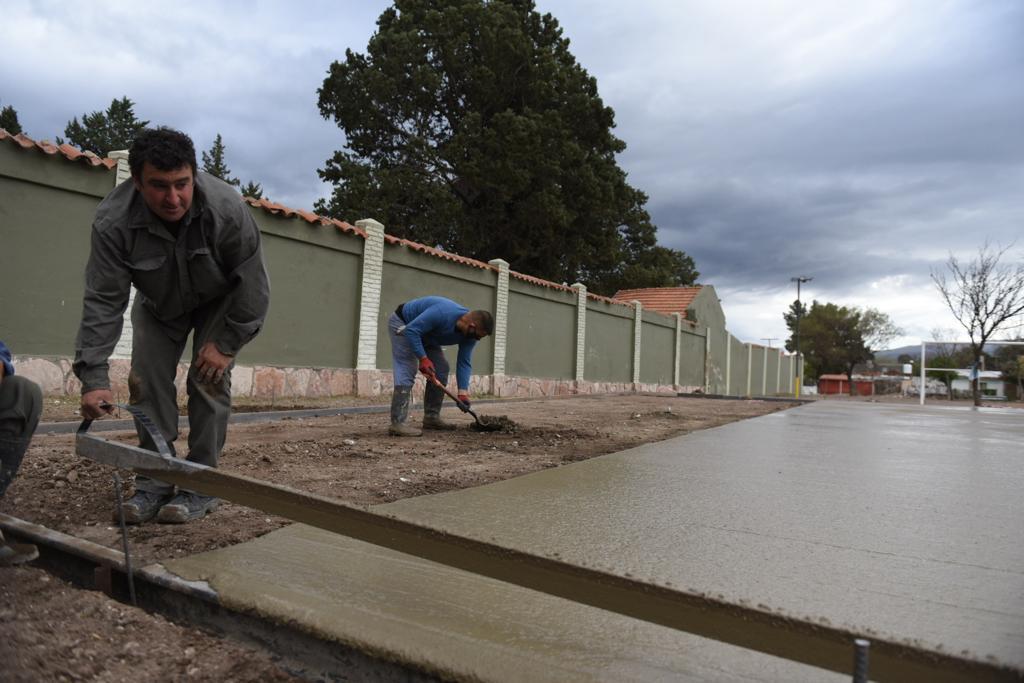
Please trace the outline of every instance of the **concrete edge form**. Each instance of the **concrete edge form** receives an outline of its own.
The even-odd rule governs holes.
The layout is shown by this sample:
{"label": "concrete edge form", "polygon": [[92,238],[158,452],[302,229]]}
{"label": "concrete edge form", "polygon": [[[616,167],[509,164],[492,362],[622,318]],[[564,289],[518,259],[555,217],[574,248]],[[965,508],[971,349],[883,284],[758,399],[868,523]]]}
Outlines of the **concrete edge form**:
{"label": "concrete edge form", "polygon": [[[158,563],[134,570],[138,607],[188,625],[201,627],[222,637],[270,652],[283,670],[307,680],[322,681],[360,680],[384,683],[432,683],[439,680],[436,676],[390,658],[376,657],[360,648],[323,639],[302,629],[299,624],[271,622],[254,615],[231,609],[221,603],[217,594],[204,583],[188,581],[166,570]],[[122,554],[109,548],[1,513],[0,527],[8,537],[39,546],[40,557],[30,565],[47,571],[84,589],[99,590],[121,603],[130,604],[128,586]]]}

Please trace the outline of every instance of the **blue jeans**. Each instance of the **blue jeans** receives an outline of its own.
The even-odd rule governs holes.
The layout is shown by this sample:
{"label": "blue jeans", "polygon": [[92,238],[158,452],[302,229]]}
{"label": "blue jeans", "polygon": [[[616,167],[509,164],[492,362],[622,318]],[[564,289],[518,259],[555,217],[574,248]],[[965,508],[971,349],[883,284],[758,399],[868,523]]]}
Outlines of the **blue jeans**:
{"label": "blue jeans", "polygon": [[[418,371],[419,359],[406,338],[402,332],[406,324],[394,312],[389,316],[388,327],[392,350],[394,387],[411,387],[414,383]],[[437,378],[442,384],[447,385],[449,370],[449,364],[440,346],[425,347],[426,355],[434,364]]]}

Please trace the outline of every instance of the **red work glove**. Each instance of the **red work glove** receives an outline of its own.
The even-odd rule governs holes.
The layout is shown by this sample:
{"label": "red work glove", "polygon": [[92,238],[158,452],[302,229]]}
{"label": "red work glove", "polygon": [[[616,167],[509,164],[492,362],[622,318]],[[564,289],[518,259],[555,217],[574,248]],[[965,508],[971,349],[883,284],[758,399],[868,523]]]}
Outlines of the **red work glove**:
{"label": "red work glove", "polygon": [[470,407],[470,399],[468,394],[460,392],[458,395],[458,399],[461,404],[463,404],[459,406],[465,413]]}
{"label": "red work glove", "polygon": [[425,356],[419,359],[419,371],[426,376],[431,378],[436,376],[434,364],[429,357]]}

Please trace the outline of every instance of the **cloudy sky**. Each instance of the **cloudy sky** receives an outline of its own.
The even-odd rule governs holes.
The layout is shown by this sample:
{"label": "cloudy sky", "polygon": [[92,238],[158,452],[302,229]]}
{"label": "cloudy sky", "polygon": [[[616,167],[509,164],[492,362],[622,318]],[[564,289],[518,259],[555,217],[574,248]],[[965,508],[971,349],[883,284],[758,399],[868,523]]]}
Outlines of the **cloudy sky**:
{"label": "cloudy sky", "polygon": [[[617,134],[629,147],[619,160],[633,185],[647,193],[661,243],[693,255],[705,284],[713,284],[721,297],[731,332],[748,342],[787,336],[781,315],[795,296],[794,275],[813,276],[802,297],[881,309],[906,331],[892,346],[928,339],[934,328],[956,328],[928,277],[952,253],[968,259],[985,240],[1005,246],[1018,239],[1013,258],[1024,258],[1024,110],[1024,3],[1017,0],[818,0],[589,0],[537,0],[538,9],[559,19],[579,63],[597,78],[601,96],[616,112]],[[204,150],[222,133],[229,167],[237,178],[260,181],[270,199],[304,210],[329,192],[315,172],[345,142],[340,129],[319,117],[315,95],[332,61],[343,59],[346,47],[362,52],[386,3],[376,0],[139,3],[5,0],[0,31],[0,105],[14,105],[25,132],[36,139],[54,139],[72,117],[107,108],[114,97],[129,96],[139,117],[187,131]]]}

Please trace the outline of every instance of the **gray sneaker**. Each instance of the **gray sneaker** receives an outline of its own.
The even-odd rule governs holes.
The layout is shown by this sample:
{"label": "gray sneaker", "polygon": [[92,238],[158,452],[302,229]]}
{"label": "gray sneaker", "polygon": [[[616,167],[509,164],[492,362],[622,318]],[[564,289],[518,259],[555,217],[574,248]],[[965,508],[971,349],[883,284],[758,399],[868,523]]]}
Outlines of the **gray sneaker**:
{"label": "gray sneaker", "polygon": [[[123,504],[125,524],[140,524],[153,518],[164,504],[172,499],[173,493],[165,494],[147,491],[136,491],[134,495]],[[120,511],[115,508],[113,515],[114,522],[120,522]]]}
{"label": "gray sneaker", "polygon": [[183,523],[200,518],[217,509],[219,505],[219,499],[188,491],[182,491],[160,509],[157,518],[160,523]]}

